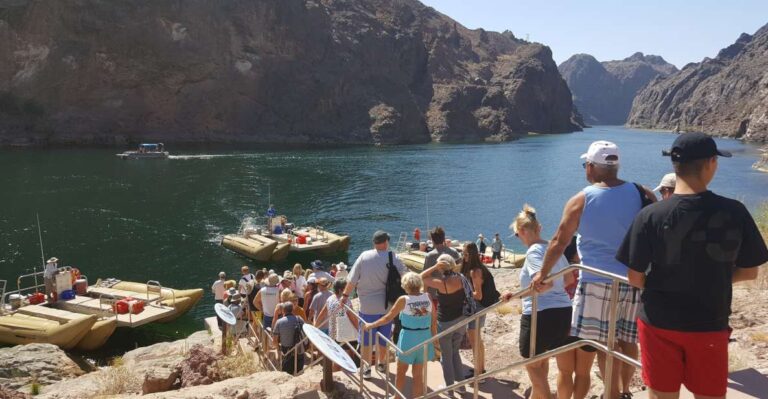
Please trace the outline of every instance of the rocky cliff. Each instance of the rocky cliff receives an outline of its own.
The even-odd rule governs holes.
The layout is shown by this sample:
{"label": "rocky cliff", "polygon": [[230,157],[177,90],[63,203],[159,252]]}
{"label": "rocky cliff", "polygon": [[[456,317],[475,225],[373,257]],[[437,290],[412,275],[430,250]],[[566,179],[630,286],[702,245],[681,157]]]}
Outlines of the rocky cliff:
{"label": "rocky cliff", "polygon": [[712,59],[706,58],[702,62],[686,65],[681,71],[666,78],[658,78],[641,91],[634,101],[628,124],[637,127],[667,129],[683,131],[700,131],[711,134],[742,138],[754,141],[768,141],[768,24],[752,35],[742,34],[734,44],[722,50]]}
{"label": "rocky cliff", "polygon": [[618,125],[626,123],[633,100],[638,91],[654,78],[658,76],[666,76],[677,71],[675,66],[666,62],[661,56],[648,55],[638,52],[622,60],[599,62],[592,56],[587,54],[576,54],[561,64],[558,68],[572,92],[574,103],[583,117],[585,122],[591,124]]}
{"label": "rocky cliff", "polygon": [[106,1],[7,0],[0,3],[0,140],[7,144],[86,142],[117,144],[140,140],[160,140],[181,142],[238,141],[277,143],[403,143],[513,138],[528,131],[555,133],[579,130],[569,90],[559,74],[548,47],[516,39],[510,32],[498,33],[467,29],[417,0],[265,0],[214,2],[198,0]]}

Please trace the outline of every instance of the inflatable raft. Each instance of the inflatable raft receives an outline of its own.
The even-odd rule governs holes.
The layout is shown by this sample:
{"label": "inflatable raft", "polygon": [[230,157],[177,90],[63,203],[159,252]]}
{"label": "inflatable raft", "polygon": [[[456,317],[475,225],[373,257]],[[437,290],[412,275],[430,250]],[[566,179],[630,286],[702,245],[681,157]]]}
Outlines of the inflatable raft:
{"label": "inflatable raft", "polygon": [[91,330],[97,320],[97,315],[75,315],[64,320],[59,320],[36,316],[17,312],[6,316],[0,316],[0,342],[5,344],[16,345],[35,343],[49,343],[58,346],[63,349],[74,349]]}
{"label": "inflatable raft", "polygon": [[278,245],[277,241],[259,235],[253,234],[248,236],[236,235],[227,235],[222,238],[221,245],[226,248],[251,259],[264,262],[269,261],[272,257],[274,252]]}

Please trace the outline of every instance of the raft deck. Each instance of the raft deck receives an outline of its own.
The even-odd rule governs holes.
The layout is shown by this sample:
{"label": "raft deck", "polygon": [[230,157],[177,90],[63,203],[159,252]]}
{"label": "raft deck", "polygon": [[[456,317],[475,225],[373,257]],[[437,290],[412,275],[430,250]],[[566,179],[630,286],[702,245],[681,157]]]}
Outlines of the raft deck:
{"label": "raft deck", "polygon": [[[77,296],[71,300],[57,302],[56,306],[64,310],[76,313],[87,314],[95,314],[101,316],[109,315],[117,318],[117,327],[138,327],[167,317],[176,312],[176,308],[146,303],[143,311],[137,314],[114,314],[111,307],[115,300],[111,298],[102,298],[102,299],[85,296]],[[136,293],[131,292],[128,296],[132,296],[136,299],[144,299],[139,297],[135,297]],[[126,296],[120,297],[114,294],[115,299],[122,299]],[[121,291],[121,290],[106,289],[106,290]],[[93,292],[90,288],[88,292]],[[129,291],[123,291],[125,294]]]}

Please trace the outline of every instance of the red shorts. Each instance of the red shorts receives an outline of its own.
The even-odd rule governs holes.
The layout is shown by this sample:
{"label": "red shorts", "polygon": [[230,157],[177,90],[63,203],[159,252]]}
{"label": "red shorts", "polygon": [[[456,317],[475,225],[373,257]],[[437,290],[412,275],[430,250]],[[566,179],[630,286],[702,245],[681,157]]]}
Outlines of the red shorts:
{"label": "red shorts", "polygon": [[661,392],[678,392],[682,383],[693,394],[708,396],[725,396],[727,388],[728,368],[728,347],[730,330],[711,332],[687,332],[656,328],[638,319],[638,332],[641,351],[642,375],[644,383],[651,389]]}

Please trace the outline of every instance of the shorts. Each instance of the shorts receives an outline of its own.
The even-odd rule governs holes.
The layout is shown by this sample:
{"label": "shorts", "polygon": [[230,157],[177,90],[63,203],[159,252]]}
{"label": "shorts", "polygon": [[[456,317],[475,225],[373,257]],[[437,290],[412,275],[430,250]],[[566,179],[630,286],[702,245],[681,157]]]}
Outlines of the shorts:
{"label": "shorts", "polygon": [[500,262],[502,260],[501,255],[501,251],[497,252],[496,251],[492,251],[492,260],[497,260],[497,258]]}
{"label": "shorts", "polygon": [[[372,323],[385,316],[381,314],[368,314],[360,313],[361,322],[359,330],[360,332],[360,336],[359,340],[363,346],[370,346],[369,337],[374,338],[377,332],[379,332],[389,339],[391,334],[392,322],[387,323],[376,328],[366,331],[363,328],[362,322]],[[378,340],[378,345],[385,346],[387,342],[380,338]]]}
{"label": "shorts", "polygon": [[682,383],[693,394],[705,396],[725,396],[728,383],[728,346],[731,330],[708,332],[693,332],[679,331],[656,328],[639,319],[638,325],[641,350],[642,372],[643,382],[653,390],[663,392],[678,392]]}
{"label": "shorts", "polygon": [[46,294],[50,295],[54,293],[56,291],[54,278],[45,278],[44,281],[45,288]]}
{"label": "shorts", "polygon": [[[574,341],[569,335],[572,309],[568,307],[554,308],[538,311],[537,318],[536,355],[546,352]],[[522,357],[526,358],[530,357],[531,315],[522,315],[520,321],[519,349]]]}
{"label": "shorts", "polygon": [[[480,328],[483,328],[485,324],[486,316],[484,315],[478,319]],[[468,328],[469,330],[473,330],[477,327],[475,327],[476,322],[473,320],[468,324]],[[476,311],[479,312],[485,309],[486,308],[478,303],[477,302]]]}
{"label": "shorts", "polygon": [[[570,335],[584,339],[588,339],[600,342],[608,341],[611,287],[611,283],[594,283],[580,281],[573,302],[573,311]],[[637,343],[637,323],[636,319],[638,307],[640,303],[640,290],[620,282],[619,287],[618,305],[616,327],[616,338],[620,341],[628,343]]]}
{"label": "shorts", "polygon": [[266,330],[266,328],[271,328],[273,319],[274,316],[270,316],[264,315],[263,318],[263,326]]}

